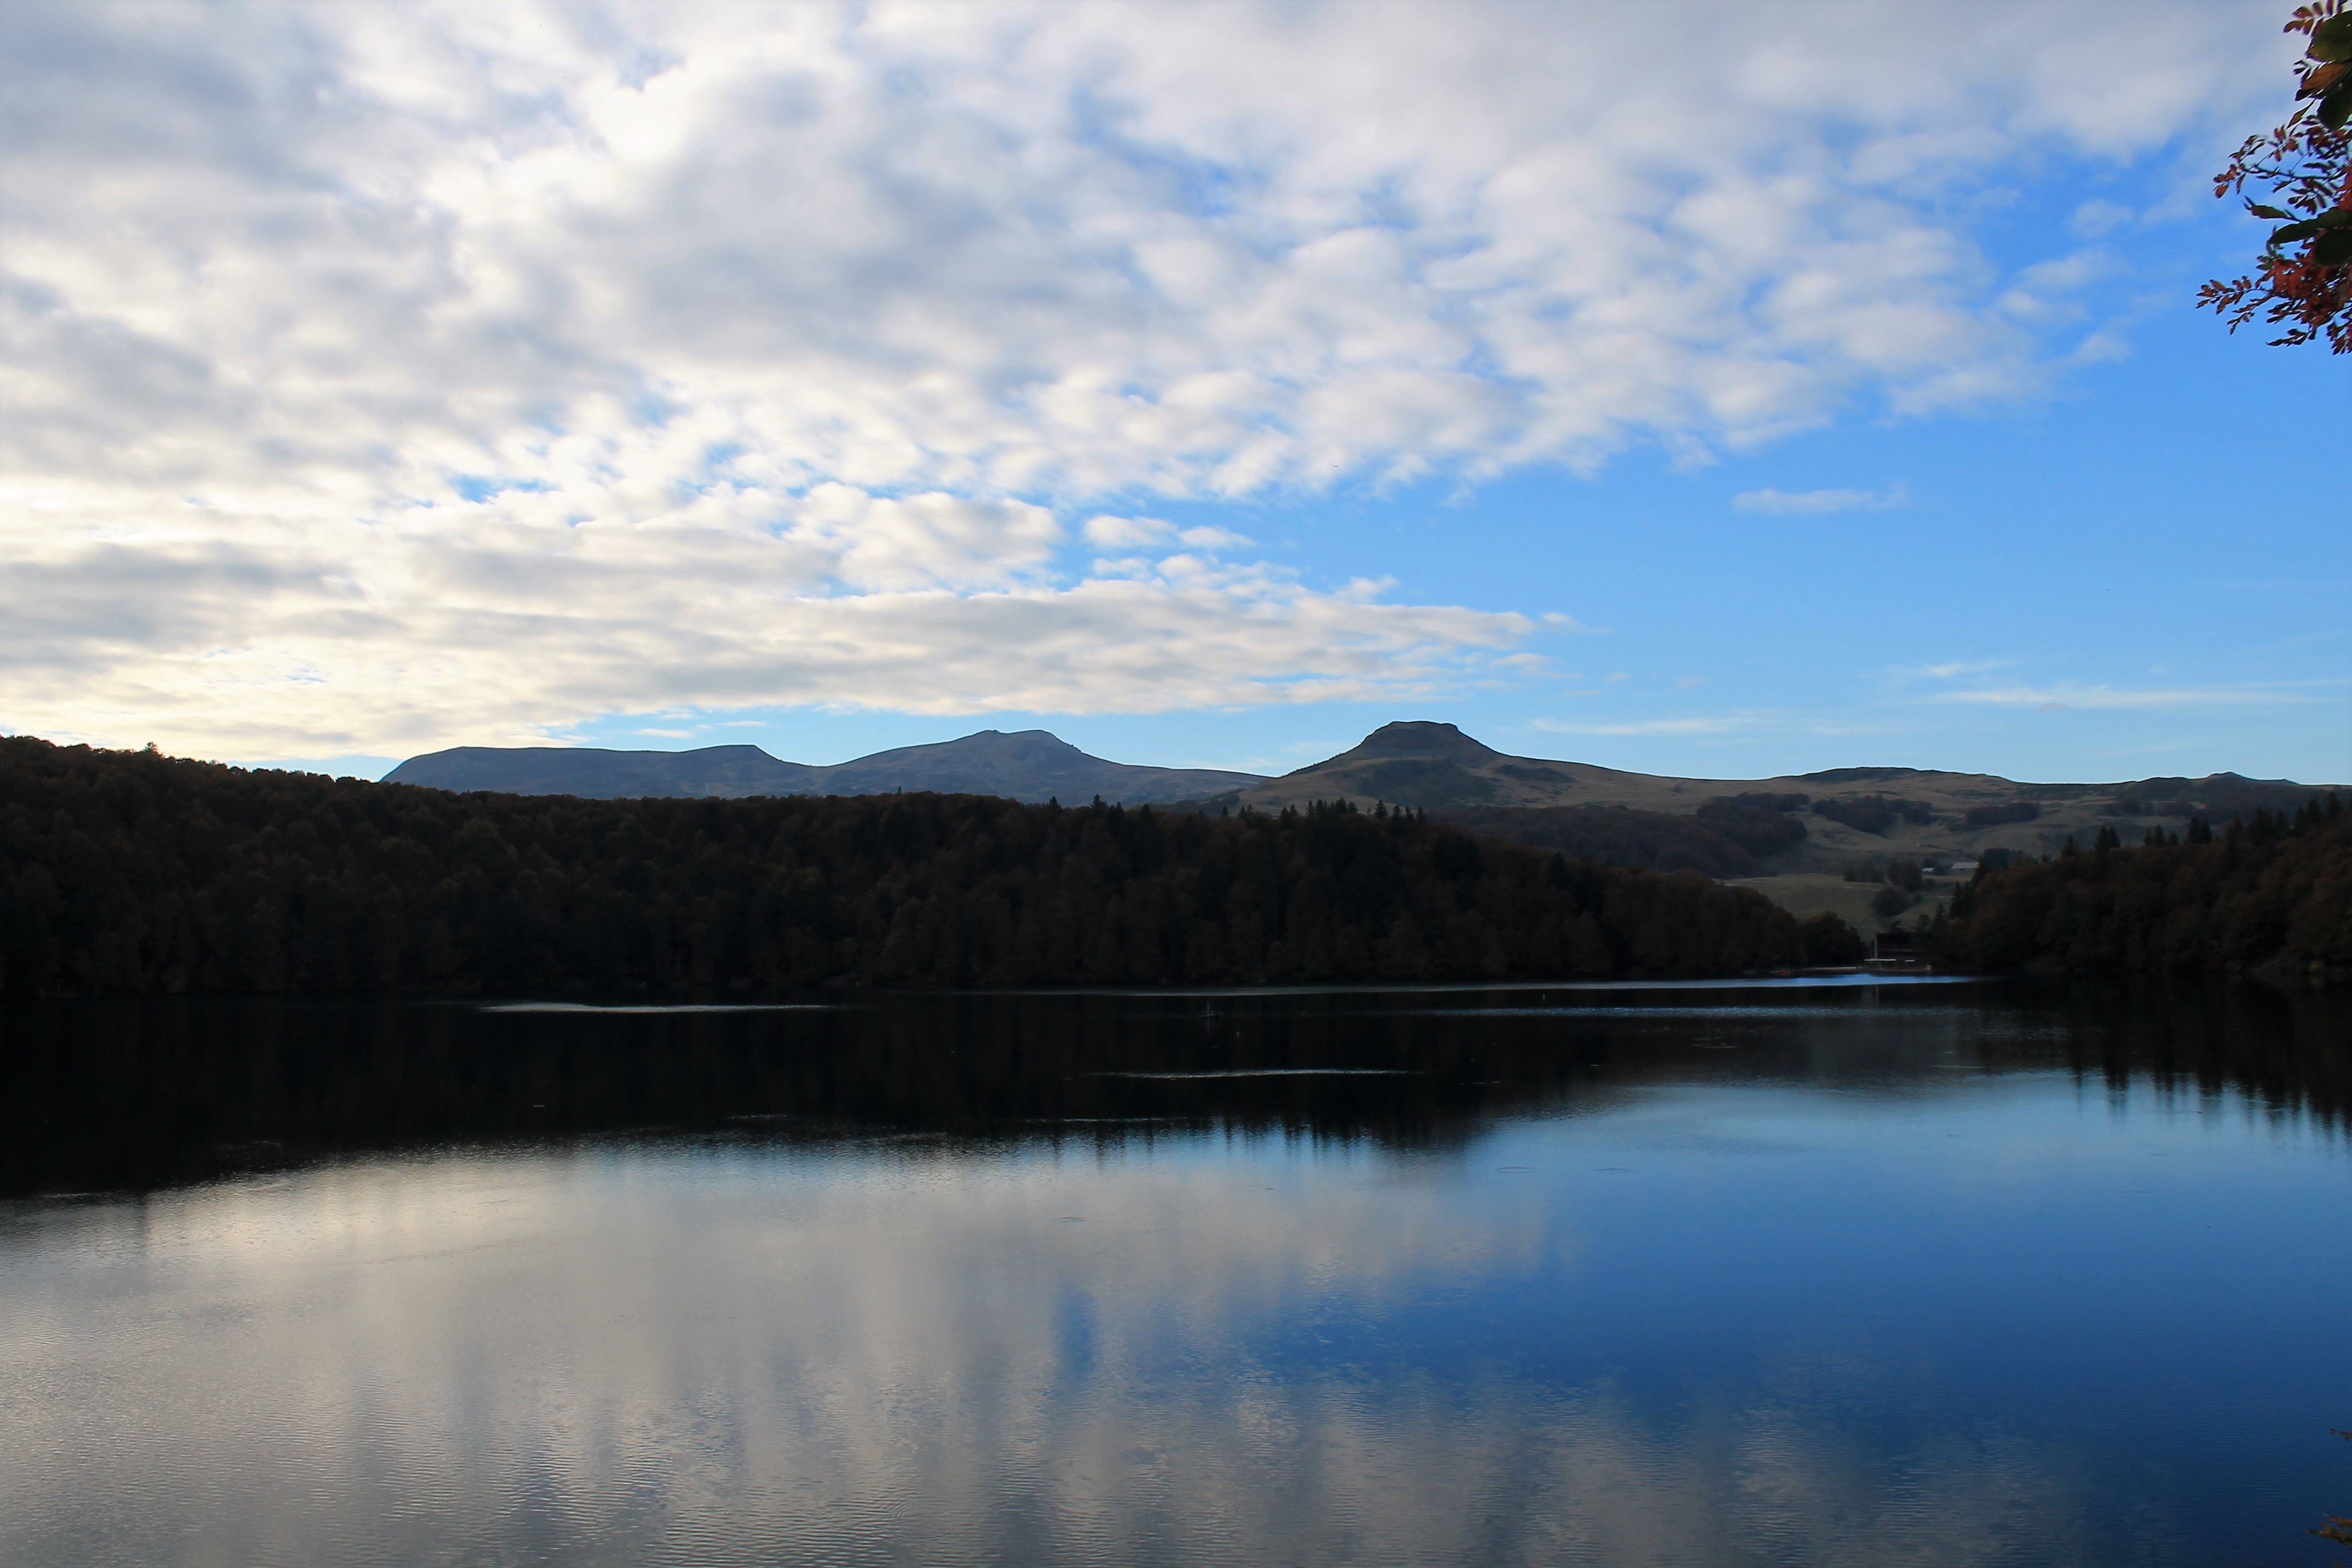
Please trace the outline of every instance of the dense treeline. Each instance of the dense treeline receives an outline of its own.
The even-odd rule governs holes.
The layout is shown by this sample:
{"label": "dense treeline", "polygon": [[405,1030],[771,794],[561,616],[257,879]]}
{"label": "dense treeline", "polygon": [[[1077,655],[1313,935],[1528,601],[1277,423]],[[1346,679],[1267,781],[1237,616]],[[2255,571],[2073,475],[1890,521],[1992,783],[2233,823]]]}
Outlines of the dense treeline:
{"label": "dense treeline", "polygon": [[1991,970],[2055,965],[2074,970],[2164,971],[2222,970],[2276,963],[2292,969],[2352,973],[2352,820],[2333,795],[2285,816],[2261,810],[2217,836],[2196,820],[2186,836],[2154,834],[2141,847],[2125,847],[2112,828],[2102,828],[2091,850],[2079,851],[2071,839],[2056,858],[1985,871],[1958,894],[1937,946],[1948,962]]}
{"label": "dense treeline", "polygon": [[[845,1126],[940,1132],[961,1139],[1045,1136],[1104,1149],[1171,1127],[1312,1131],[1316,1135],[1458,1151],[1502,1116],[1556,1112],[1565,1095],[1687,1080],[1700,1040],[1637,1012],[1428,1009],[1414,998],[1280,994],[1220,998],[1209,1034],[1202,1004],[1184,996],[904,993],[810,1012],[553,1015],[414,1005],[383,996],[325,1004],[246,998],[144,998],[9,1006],[4,1029],[8,1092],[0,1096],[0,1194],[154,1187],[377,1149],[583,1134],[656,1125],[797,1142]],[[2238,1090],[2276,1107],[2302,1105],[2338,1124],[2352,1121],[2352,1012],[2342,998],[2162,980],[2036,988],[2028,1005],[2039,1027],[1983,1029],[1974,1043],[1989,1067],[2153,1079],[2170,1092]],[[1867,1082],[1883,1066],[1871,1052],[1821,1051],[1818,1028],[1748,1031],[1739,1056],[1747,1073],[1832,1089]],[[1811,996],[1805,1011],[1873,1009],[1867,992]],[[1410,1071],[1306,1077],[1296,1068],[1409,1068]],[[1972,1004],[2000,1013],[2025,999],[2002,990]],[[1244,1077],[1195,1077],[1208,1064]]]}
{"label": "dense treeline", "polygon": [[1336,807],[1224,817],[947,795],[610,800],[467,795],[0,738],[0,986],[14,994],[686,988],[716,984],[760,990],[832,983],[956,985],[1690,975],[1780,968],[1802,960],[1798,922],[1755,893],[1704,879],[1610,868],[1489,841],[1405,814]]}
{"label": "dense treeline", "polygon": [[1702,804],[1694,814],[1697,820],[1756,855],[1769,856],[1791,847],[1810,836],[1802,818],[1788,815],[1808,805],[1808,796],[1768,794],[1745,794],[1713,798]]}
{"label": "dense treeline", "polygon": [[1704,820],[1696,816],[1648,812],[1620,806],[1569,805],[1460,808],[1442,812],[1442,820],[1471,833],[1558,853],[1570,858],[1663,871],[1695,871],[1710,878],[1727,879],[1755,874],[1755,853],[1740,838],[1756,837],[1752,825]]}
{"label": "dense treeline", "polygon": [[1922,826],[1933,822],[1933,810],[1929,803],[1879,795],[1866,795],[1814,801],[1811,806],[1811,814],[1867,833],[1882,835],[1899,819]]}
{"label": "dense treeline", "polygon": [[[1735,806],[1748,807],[1776,813],[1790,813],[1804,810],[1811,802],[1812,796],[1801,793],[1750,792],[1715,797],[1700,808],[1702,815],[1713,807]],[[1802,823],[1795,823],[1799,837],[1804,837]]]}
{"label": "dense treeline", "polygon": [[2305,787],[2283,780],[2255,780],[2223,773],[2197,781],[2177,776],[2147,779],[2116,786],[2116,799],[2108,809],[2116,816],[2189,817],[2200,815],[2214,821],[2232,816],[2249,818],[2257,809],[2289,816],[2309,798]]}

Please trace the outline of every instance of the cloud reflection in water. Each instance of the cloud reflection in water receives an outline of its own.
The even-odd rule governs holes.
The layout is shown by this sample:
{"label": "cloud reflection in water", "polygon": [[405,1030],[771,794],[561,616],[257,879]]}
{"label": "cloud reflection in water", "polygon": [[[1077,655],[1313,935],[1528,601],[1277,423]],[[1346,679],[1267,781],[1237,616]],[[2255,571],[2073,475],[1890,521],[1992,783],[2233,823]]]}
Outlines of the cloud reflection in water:
{"label": "cloud reflection in water", "polygon": [[1887,1452],[1834,1406],[1883,1373],[1782,1358],[1761,1385],[1703,1379],[1671,1405],[1607,1374],[1578,1384],[1470,1344],[1488,1305],[1577,1262],[1590,1195],[1554,1186],[1478,1187],[1445,1163],[1303,1139],[1203,1136],[1074,1154],[1043,1144],[982,1153],[877,1142],[809,1149],[740,1140],[352,1165],[121,1204],[56,1209],[6,1235],[5,1433],[17,1459],[0,1480],[0,1539],[29,1562],[166,1561],[193,1540],[210,1562],[421,1562],[466,1542],[478,1561],[620,1563],[794,1561],[1877,1563],[2035,1561],[2080,1532],[2084,1505],[2062,1462],[2016,1436],[1949,1428]]}

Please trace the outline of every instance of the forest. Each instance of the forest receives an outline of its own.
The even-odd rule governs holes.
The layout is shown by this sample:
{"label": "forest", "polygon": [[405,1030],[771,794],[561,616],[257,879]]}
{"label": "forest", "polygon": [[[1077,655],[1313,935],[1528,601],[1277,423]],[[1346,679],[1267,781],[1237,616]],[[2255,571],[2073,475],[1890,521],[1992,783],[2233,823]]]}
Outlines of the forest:
{"label": "forest", "polygon": [[2310,973],[2352,977],[2352,818],[2333,794],[2288,814],[2262,809],[2218,832],[2200,818],[2179,835],[2157,827],[2139,847],[2125,847],[2112,827],[2103,827],[2087,852],[2069,841],[2052,859],[2013,861],[1999,871],[1986,869],[1957,894],[1936,947],[1940,959],[1958,966],[1992,972],[2033,967],[2135,972],[2225,971],[2273,967],[2283,977]]}
{"label": "forest", "polygon": [[1778,969],[1830,957],[1853,933],[1805,928],[1754,891],[1489,840],[1410,812],[1332,805],[1237,816],[1048,805],[965,795],[601,800],[445,792],[16,739],[0,739],[0,989],[19,995],[236,993],[759,991],[827,984],[965,986],[1709,975]]}
{"label": "forest", "polygon": [[1928,803],[1878,795],[1867,795],[1815,801],[1811,807],[1812,814],[1864,832],[1882,835],[1898,820],[1924,826],[1933,820],[1933,810]]}
{"label": "forest", "polygon": [[1808,837],[1804,823],[1769,804],[1790,796],[1717,796],[1688,815],[1651,812],[1613,805],[1479,807],[1451,809],[1439,814],[1444,821],[1474,834],[1549,849],[1575,859],[1667,871],[1694,870],[1712,878],[1727,879],[1755,874],[1755,858],[1781,850]]}

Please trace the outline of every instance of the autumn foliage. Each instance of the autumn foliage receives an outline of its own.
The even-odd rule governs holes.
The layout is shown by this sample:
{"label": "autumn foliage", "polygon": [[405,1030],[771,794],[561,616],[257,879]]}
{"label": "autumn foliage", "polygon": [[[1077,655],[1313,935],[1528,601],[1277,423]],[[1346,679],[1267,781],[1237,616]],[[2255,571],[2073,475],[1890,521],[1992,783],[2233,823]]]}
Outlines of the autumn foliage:
{"label": "autumn foliage", "polygon": [[[2295,9],[2284,30],[2310,37],[2305,56],[2297,65],[2297,108],[2288,121],[2266,135],[2248,137],[2215,179],[2215,196],[2241,195],[2250,215],[2275,224],[2253,273],[2202,285],[2197,302],[2221,314],[2232,331],[2260,316],[2269,324],[2287,327],[2273,345],[2294,345],[2326,338],[2334,353],[2352,353],[2352,164],[2347,164],[2347,119],[2352,119],[2352,15],[2342,10],[2346,0],[2322,0]],[[2267,202],[2244,195],[2250,179],[2267,191]]]}

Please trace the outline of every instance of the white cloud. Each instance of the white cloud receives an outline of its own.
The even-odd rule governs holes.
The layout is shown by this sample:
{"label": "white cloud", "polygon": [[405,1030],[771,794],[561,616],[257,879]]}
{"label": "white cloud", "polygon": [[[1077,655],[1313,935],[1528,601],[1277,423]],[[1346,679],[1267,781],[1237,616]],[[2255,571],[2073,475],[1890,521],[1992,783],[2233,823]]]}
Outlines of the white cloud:
{"label": "white cloud", "polygon": [[1815,515],[1852,510],[1887,510],[1908,505],[1907,489],[1898,483],[1880,491],[1833,489],[1795,492],[1767,489],[1741,493],[1733,499],[1736,510],[1774,515]]}
{"label": "white cloud", "polygon": [[1215,564],[1241,536],[1104,514],[1077,531],[1131,584],[1076,582],[1065,519],[1102,508],[1560,462],[1586,470],[1635,441],[1687,452],[1769,439],[1860,404],[1905,412],[2011,395],[2055,372],[2090,261],[2061,255],[2004,272],[1966,228],[1967,195],[2023,157],[2133,158],[2273,84],[2261,7],[2148,3],[2120,33],[2034,5],[1906,11],[1901,26],[1855,27],[1847,8],[1024,5],[502,5],[0,7],[0,559],[9,588],[7,722],[257,754],[530,731],[642,701],[844,701],[947,712],[1010,703],[1142,708],[1339,691],[1401,693],[1518,635],[1517,617],[1388,606]]}
{"label": "white cloud", "polygon": [[1759,721],[1748,716],[1696,716],[1606,722],[1577,722],[1538,719],[1531,726],[1541,731],[1564,734],[1623,737],[1666,735],[1702,735],[1725,733],[1753,727]]}
{"label": "white cloud", "polygon": [[1873,726],[1844,717],[1781,710],[1749,710],[1724,713],[1668,716],[1612,721],[1536,720],[1531,727],[1539,731],[1567,735],[1629,738],[1665,736],[1703,737],[1761,732],[1809,736],[1855,736],[1876,732]]}
{"label": "white cloud", "polygon": [[935,492],[903,498],[881,498],[836,483],[824,483],[797,500],[776,500],[777,513],[791,520],[785,541],[833,555],[829,574],[852,587],[866,589],[1001,586],[1044,570],[1063,533],[1050,510],[1017,501],[979,501]]}
{"label": "white cloud", "polygon": [[1244,535],[1214,526],[1197,526],[1179,531],[1173,524],[1156,519],[1104,515],[1090,519],[1083,525],[1082,533],[1089,542],[1103,548],[1135,548],[1179,542],[1197,550],[1214,552],[1248,548],[1255,542]]}
{"label": "white cloud", "polygon": [[1955,691],[1939,694],[1937,700],[2000,706],[2028,707],[2047,712],[2073,710],[2116,710],[2195,707],[2231,704],[2291,702],[2308,700],[2303,692],[2280,687],[2152,689],[2119,689],[2104,685],[2084,686],[2063,685],[2050,687],[2020,687]]}
{"label": "white cloud", "polygon": [[1134,548],[1165,541],[1174,534],[1174,526],[1160,520],[1104,515],[1089,519],[1083,526],[1083,534],[1091,542],[1103,548]]}
{"label": "white cloud", "polygon": [[2095,199],[2083,203],[2073,215],[2070,223],[2074,231],[2087,237],[2099,237],[2133,220],[2136,215],[2130,208],[2102,199]]}
{"label": "white cloud", "polygon": [[[195,542],[55,551],[0,575],[0,658],[10,671],[0,727],[69,738],[156,739],[171,750],[201,751],[232,736],[236,755],[313,754],[374,738],[394,752],[438,740],[525,741],[553,715],[803,702],[948,714],[996,710],[1112,711],[1426,694],[1472,676],[1535,629],[1517,615],[1385,604],[1365,588],[1318,594],[1263,567],[1221,567],[1191,556],[1140,566],[1132,578],[957,590],[920,582],[856,593],[827,591],[802,531],[660,524],[530,528],[478,507],[455,507],[433,531],[342,526],[284,543],[284,561],[270,565]],[[930,563],[935,533],[900,519],[914,560]]]}
{"label": "white cloud", "polygon": [[1255,541],[1234,531],[1213,526],[1199,526],[1182,531],[1179,537],[1184,543],[1195,549],[1211,552],[1237,550],[1251,547]]}

